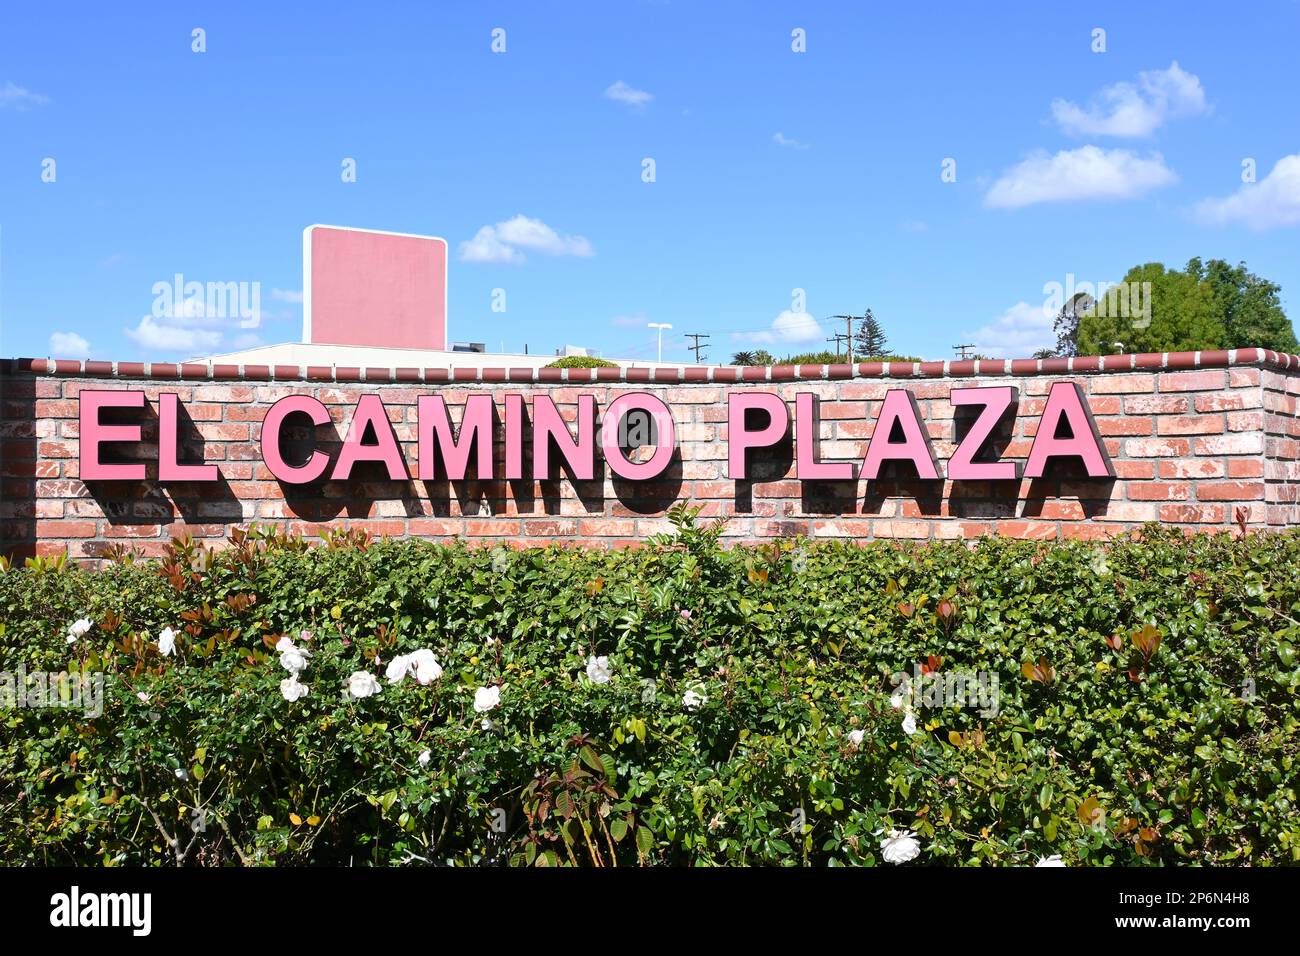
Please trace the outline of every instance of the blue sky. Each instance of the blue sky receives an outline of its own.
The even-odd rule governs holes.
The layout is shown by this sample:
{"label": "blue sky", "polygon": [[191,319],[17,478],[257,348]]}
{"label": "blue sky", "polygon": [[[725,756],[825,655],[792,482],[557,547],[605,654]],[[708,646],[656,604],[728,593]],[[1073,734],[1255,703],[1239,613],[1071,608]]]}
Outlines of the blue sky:
{"label": "blue sky", "polygon": [[[873,308],[898,352],[939,359],[967,341],[992,354],[1023,355],[1052,340],[1043,310],[1046,283],[1115,281],[1139,261],[1183,265],[1192,255],[1240,260],[1281,285],[1289,314],[1300,308],[1300,124],[1293,84],[1300,5],[1292,0],[1188,8],[1174,3],[1005,4],[647,3],[69,3],[56,15],[37,3],[0,8],[0,354],[162,360],[300,337],[301,229],[315,221],[443,236],[450,242],[450,337],[514,351],[581,344],[615,357],[654,357],[654,322],[672,322],[664,358],[688,360],[682,332],[709,332],[712,361],[760,344],[777,354],[822,347],[835,313]],[[148,322],[156,284],[180,272],[187,280],[261,283],[259,328],[198,314]],[[191,51],[193,28],[205,30],[206,53]],[[506,52],[491,51],[493,28],[505,29]],[[356,182],[341,181],[343,159],[356,160]],[[1243,160],[1255,160],[1257,182],[1242,183]],[[806,31],[806,53],[792,51],[792,30]],[[491,310],[496,288],[506,290],[506,313]],[[942,182],[942,163],[956,160],[956,182]],[[1093,52],[1095,28],[1105,29],[1105,52]],[[654,159],[655,182],[642,181],[644,159]]]}

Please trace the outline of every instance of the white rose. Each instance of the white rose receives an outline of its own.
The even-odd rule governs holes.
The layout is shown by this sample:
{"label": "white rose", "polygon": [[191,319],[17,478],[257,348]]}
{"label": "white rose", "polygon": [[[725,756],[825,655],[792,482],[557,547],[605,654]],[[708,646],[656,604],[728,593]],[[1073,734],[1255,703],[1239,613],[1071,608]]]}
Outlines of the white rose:
{"label": "white rose", "polygon": [[67,643],[71,644],[84,635],[90,630],[93,625],[89,619],[81,618],[68,627]]}
{"label": "white rose", "polygon": [[917,732],[917,726],[914,714],[908,713],[902,721],[902,729],[909,737]]}
{"label": "white rose", "polygon": [[473,705],[475,712],[482,713],[489,711],[500,705],[500,686],[492,686],[490,687],[480,687],[476,690]]}
{"label": "white rose", "polygon": [[399,684],[406,676],[409,670],[410,658],[406,655],[397,655],[388,664],[385,672],[386,677],[390,684]]}
{"label": "white rose", "polygon": [[420,649],[408,656],[408,669],[417,682],[423,685],[427,685],[439,679],[443,674],[443,669],[437,660],[433,651],[429,649]]}
{"label": "white rose", "polygon": [[1067,867],[1060,855],[1052,855],[1047,857],[1041,858],[1035,863],[1035,867]]}
{"label": "white rose", "polygon": [[683,707],[688,710],[695,710],[707,702],[707,697],[700,689],[694,688],[689,688],[683,696],[682,702]]}
{"label": "white rose", "polygon": [[295,645],[291,637],[286,636],[282,636],[275,646],[275,650],[279,653],[284,653],[287,651],[295,649]]}
{"label": "white rose", "polygon": [[600,684],[608,683],[612,677],[612,673],[607,656],[592,656],[586,662],[586,675],[593,683]]}
{"label": "white rose", "polygon": [[138,692],[137,695],[138,699],[143,703],[147,703],[150,699],[150,695],[144,692]]}
{"label": "white rose", "polygon": [[887,837],[881,841],[880,847],[885,861],[894,864],[905,863],[914,859],[920,854],[920,845],[912,831],[891,829]]}
{"label": "white rose", "polygon": [[481,728],[485,731],[495,731],[499,726],[496,722],[489,718],[485,717],[481,723]]}
{"label": "white rose", "polygon": [[281,653],[279,661],[281,666],[292,675],[296,676],[308,667],[308,660],[311,655],[308,649],[292,646]]}
{"label": "white rose", "polygon": [[851,746],[855,749],[861,746],[865,736],[864,730],[860,729],[854,729],[847,735]]}
{"label": "white rose", "polygon": [[900,710],[905,706],[906,699],[903,691],[898,691],[890,697],[890,704],[893,709]]}
{"label": "white rose", "polygon": [[378,681],[373,674],[367,671],[356,671],[350,675],[347,681],[347,691],[353,698],[365,698],[380,693],[381,687]]}
{"label": "white rose", "polygon": [[421,767],[427,767],[431,760],[431,750],[425,749],[418,756],[418,762]]}
{"label": "white rose", "polygon": [[297,680],[297,675],[295,674],[280,681],[280,691],[283,697],[286,701],[293,702],[298,700],[307,695],[310,686],[302,684]]}
{"label": "white rose", "polygon": [[175,634],[171,628],[167,627],[160,632],[158,640],[158,647],[162,657],[170,656],[175,653],[176,643]]}

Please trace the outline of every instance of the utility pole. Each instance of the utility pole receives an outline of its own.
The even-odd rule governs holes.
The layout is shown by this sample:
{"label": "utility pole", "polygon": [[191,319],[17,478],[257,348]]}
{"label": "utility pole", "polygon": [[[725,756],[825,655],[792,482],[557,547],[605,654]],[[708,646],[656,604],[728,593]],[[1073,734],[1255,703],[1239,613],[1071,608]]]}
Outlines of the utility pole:
{"label": "utility pole", "polygon": [[845,339],[845,335],[842,333],[834,333],[831,338],[825,340],[829,343],[833,343],[835,347],[835,352],[838,360],[839,355],[840,345]]}
{"label": "utility pole", "polygon": [[976,346],[973,344],[961,344],[952,346],[958,353],[960,359],[964,360],[968,358],[970,353]]}
{"label": "utility pole", "polygon": [[707,334],[693,333],[689,333],[684,336],[695,341],[687,348],[695,352],[695,364],[699,364],[701,357],[700,352],[708,348],[707,344],[701,344],[701,340],[707,340],[710,336]]}
{"label": "utility pole", "polygon": [[[853,363],[853,322],[860,318],[852,315],[834,315],[832,319],[841,319],[846,321],[846,334],[842,337],[846,340],[847,346],[847,362]],[[837,334],[836,339],[841,338]]]}

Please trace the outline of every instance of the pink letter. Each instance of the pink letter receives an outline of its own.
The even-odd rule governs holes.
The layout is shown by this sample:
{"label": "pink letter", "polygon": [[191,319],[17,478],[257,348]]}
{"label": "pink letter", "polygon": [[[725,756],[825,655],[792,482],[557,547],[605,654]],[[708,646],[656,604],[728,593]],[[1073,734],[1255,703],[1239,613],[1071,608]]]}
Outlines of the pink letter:
{"label": "pink letter", "polygon": [[[777,444],[787,433],[789,425],[789,411],[784,401],[777,395],[765,392],[733,392],[728,395],[728,479],[741,480],[747,478],[746,453],[749,448],[767,447]],[[767,412],[770,421],[758,431],[747,431],[745,425],[746,412],[751,409],[758,409]]]}
{"label": "pink letter", "polygon": [[973,458],[983,447],[1002,416],[1018,399],[1018,389],[1011,386],[959,388],[952,389],[949,401],[953,406],[980,405],[984,408],[948,462],[947,477],[953,480],[1002,480],[1018,478],[1018,463],[1012,461],[974,462]]}
{"label": "pink letter", "polygon": [[[407,480],[409,476],[385,409],[382,401],[377,395],[369,394],[360,397],[337,461],[331,474],[333,480],[347,480],[350,476],[353,465],[360,461],[377,461],[385,464],[389,479],[397,481]],[[375,445],[361,444],[368,425],[372,426],[377,440]]]}
{"label": "pink letter", "polygon": [[523,431],[524,403],[523,396],[518,394],[506,394],[505,399],[505,458],[504,479],[516,482],[524,479],[524,452]]}
{"label": "pink letter", "polygon": [[454,436],[445,403],[441,396],[422,396],[418,398],[418,477],[423,480],[435,479],[435,446],[440,450],[449,480],[458,481],[466,479],[472,443],[476,453],[476,478],[489,479],[493,476],[493,434],[494,424],[493,401],[490,395],[469,395],[464,406],[458,442]]}
{"label": "pink letter", "polygon": [[[1106,452],[1081,389],[1076,382],[1058,382],[1052,386],[1036,432],[1024,473],[1025,478],[1042,478],[1047,461],[1055,457],[1078,457],[1082,459],[1089,477],[1115,477],[1114,468]],[[1067,421],[1070,438],[1057,437],[1063,417]]]}
{"label": "pink letter", "polygon": [[[922,423],[915,397],[907,389],[891,389],[887,393],[864,460],[860,478],[877,479],[882,463],[887,460],[899,460],[912,461],[920,479],[937,479],[939,476],[929,437]],[[895,443],[891,438],[896,425],[902,434],[903,440]]]}
{"label": "pink letter", "polygon": [[179,462],[179,438],[178,433],[179,401],[176,393],[163,393],[159,396],[160,406],[159,416],[160,427],[158,480],[162,482],[175,481],[218,481],[218,467],[214,464],[184,464]]}
{"label": "pink letter", "polygon": [[287,484],[307,484],[320,478],[329,464],[329,456],[318,450],[314,450],[308,462],[301,466],[292,466],[284,460],[280,447],[281,428],[285,417],[295,413],[307,414],[315,427],[331,422],[329,412],[318,399],[305,395],[293,395],[278,400],[268,411],[263,422],[261,434],[262,454],[268,469],[276,479]]}
{"label": "pink letter", "polygon": [[592,395],[579,395],[578,426],[579,436],[576,443],[550,396],[538,395],[533,398],[533,478],[547,481],[550,477],[550,439],[554,438],[562,456],[577,480],[593,480],[595,475],[595,401]]}
{"label": "pink letter", "polygon": [[99,445],[104,442],[139,442],[143,439],[141,424],[106,425],[99,422],[100,408],[142,408],[145,404],[144,391],[86,391],[79,392],[79,475],[83,481],[100,480],[143,480],[146,476],[145,464],[107,464],[100,461]]}
{"label": "pink letter", "polygon": [[801,480],[853,480],[853,464],[849,462],[825,463],[817,461],[817,449],[819,438],[819,401],[814,393],[797,393],[796,398],[795,427],[796,437],[797,477]]}
{"label": "pink letter", "polygon": [[[618,476],[630,480],[644,480],[657,477],[669,466],[675,449],[675,436],[674,425],[670,410],[662,400],[648,393],[624,393],[610,403],[602,420],[601,441],[604,457],[610,469]],[[654,434],[656,449],[647,461],[639,463],[630,462],[624,454],[619,441],[624,416],[631,410],[641,410],[648,413],[655,425]]]}

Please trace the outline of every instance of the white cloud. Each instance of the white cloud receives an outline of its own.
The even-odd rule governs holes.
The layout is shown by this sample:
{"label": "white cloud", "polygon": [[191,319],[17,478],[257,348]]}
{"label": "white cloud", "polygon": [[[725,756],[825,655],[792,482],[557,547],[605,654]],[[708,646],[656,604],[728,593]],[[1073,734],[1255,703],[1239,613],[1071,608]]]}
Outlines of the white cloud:
{"label": "white cloud", "polygon": [[595,253],[592,245],[585,237],[562,235],[540,220],[516,214],[512,219],[480,228],[474,237],[460,244],[459,256],[463,262],[521,263],[526,259],[521,249],[554,256],[592,257]]}
{"label": "white cloud", "polygon": [[620,79],[607,88],[603,93],[606,98],[623,103],[637,109],[643,108],[653,99],[653,95],[647,91],[636,89]]}
{"label": "white cloud", "polygon": [[271,297],[273,300],[297,304],[302,304],[304,297],[302,290],[284,290],[274,287],[271,291]]}
{"label": "white cloud", "polygon": [[214,348],[221,342],[222,336],[220,332],[209,330],[166,324],[155,321],[152,316],[145,315],[135,329],[126,329],[125,334],[138,344],[149,350],[160,352],[182,352],[193,354]]}
{"label": "white cloud", "polygon": [[773,138],[774,142],[783,147],[798,150],[807,150],[811,148],[811,145],[799,141],[791,138],[787,138],[782,132],[779,131],[774,134]]}
{"label": "white cloud", "polygon": [[3,87],[0,87],[0,108],[13,108],[19,111],[25,111],[34,106],[41,106],[46,104],[50,101],[46,96],[34,93],[7,80]]}
{"label": "white cloud", "polygon": [[1086,200],[1110,200],[1134,198],[1150,190],[1175,182],[1177,177],[1166,165],[1158,152],[1144,158],[1124,149],[1104,149],[1090,145],[1050,155],[1040,150],[1003,173],[986,194],[985,205],[997,208],[1017,208],[1044,202],[1062,202]]}
{"label": "white cloud", "polygon": [[487,263],[518,263],[524,261],[523,255],[500,240],[494,226],[482,226],[472,239],[461,242],[459,249],[459,257],[461,261]]}
{"label": "white cloud", "polygon": [[1279,160],[1265,178],[1257,183],[1245,184],[1235,194],[1222,198],[1202,200],[1195,208],[1196,217],[1207,225],[1225,225],[1238,223],[1257,231],[1300,224],[1300,153],[1285,156]]}
{"label": "white cloud", "polygon": [[1175,117],[1197,115],[1206,112],[1205,94],[1198,77],[1181,69],[1175,60],[1167,70],[1145,71],[1139,74],[1137,83],[1120,82],[1104,88],[1084,107],[1060,98],[1054,100],[1051,106],[1053,117],[1065,133],[1082,136],[1147,137],[1167,121]]}
{"label": "white cloud", "polygon": [[49,342],[50,356],[58,358],[84,358],[88,356],[90,348],[89,342],[79,334],[72,332],[55,332],[50,335]]}
{"label": "white cloud", "polygon": [[759,344],[801,344],[819,341],[824,337],[824,329],[810,313],[786,310],[780,313],[772,323],[770,329],[751,333],[737,333],[733,335],[733,341],[749,341]]}
{"label": "white cloud", "polygon": [[1053,326],[1055,317],[1048,308],[1041,304],[1034,305],[1021,301],[973,333],[963,333],[966,340],[975,346],[975,352],[997,358],[1020,358],[1031,357],[1035,351],[1046,348],[1055,348],[1056,336]]}

